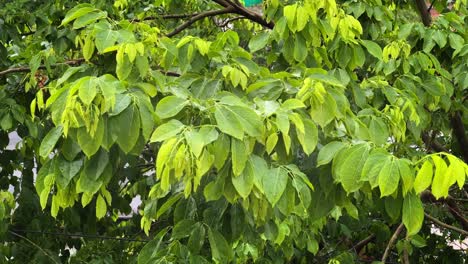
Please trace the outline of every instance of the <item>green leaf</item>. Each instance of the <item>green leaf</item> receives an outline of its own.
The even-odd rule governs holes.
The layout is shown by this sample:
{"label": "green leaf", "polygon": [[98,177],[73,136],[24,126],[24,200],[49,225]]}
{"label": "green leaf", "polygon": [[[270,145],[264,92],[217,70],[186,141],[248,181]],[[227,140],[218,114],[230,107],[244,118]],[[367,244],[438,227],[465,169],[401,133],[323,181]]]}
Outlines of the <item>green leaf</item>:
{"label": "green leaf", "polygon": [[233,252],[231,247],[221,233],[220,233],[216,230],[209,228],[208,231],[208,237],[210,244],[211,251],[212,257],[215,262],[222,263],[229,263],[233,258]]}
{"label": "green leaf", "polygon": [[414,178],[414,171],[411,165],[411,162],[407,159],[398,159],[398,163],[399,173],[401,177],[403,185],[402,189],[403,195],[404,196],[405,196],[407,192],[413,188]]}
{"label": "green leaf", "polygon": [[167,200],[158,210],[156,215],[156,219],[157,219],[170,209],[171,209],[176,202],[181,198],[183,197],[183,193],[179,193],[175,195],[174,195]]}
{"label": "green leaf", "polygon": [[102,149],[100,151],[89,160],[85,163],[85,167],[83,171],[86,176],[91,179],[95,181],[97,181],[99,178],[103,173],[109,161],[108,153]]}
{"label": "green leaf", "polygon": [[96,153],[99,149],[103,139],[104,135],[104,124],[103,120],[100,120],[97,126],[94,136],[91,136],[86,130],[86,128],[82,127],[77,131],[77,140],[80,147],[86,155],[88,157],[90,157]]}
{"label": "green leaf", "polygon": [[232,177],[232,182],[236,190],[242,198],[246,199],[249,195],[251,192],[254,185],[254,175],[255,171],[250,162],[247,162],[244,169],[240,175],[236,177]]}
{"label": "green leaf", "polygon": [[411,236],[417,234],[421,228],[424,218],[424,211],[422,203],[420,199],[417,195],[413,193],[409,193],[404,199],[403,203],[402,220],[407,230],[407,236]]}
{"label": "green leaf", "polygon": [[402,207],[402,201],[401,196],[397,196],[399,197],[396,199],[390,196],[389,196],[385,198],[385,210],[392,220],[395,221],[399,219],[401,213]]}
{"label": "green leaf", "polygon": [[178,120],[173,119],[163,124],[156,128],[154,132],[151,137],[150,142],[161,142],[165,140],[175,136],[181,132],[184,129],[185,125]]}
{"label": "green leaf", "polygon": [[311,100],[311,106],[310,115],[313,120],[319,125],[323,127],[330,123],[335,117],[337,113],[337,104],[335,100],[331,95],[327,93],[324,97],[325,102],[320,102],[317,100]]}
{"label": "green leaf", "polygon": [[346,146],[343,142],[336,141],[332,141],[326,145],[319,151],[317,159],[317,167],[323,165],[327,164],[332,161],[332,160],[335,156],[342,148]]}
{"label": "green leaf", "polygon": [[417,194],[421,193],[423,191],[429,187],[432,182],[433,172],[433,166],[430,160],[426,160],[421,167],[418,172],[416,178],[414,182],[414,188]]}
{"label": "green leaf", "polygon": [[297,128],[296,130],[297,136],[299,141],[303,148],[304,152],[308,155],[309,155],[314,151],[318,141],[318,130],[316,125],[311,120],[307,119],[303,119],[305,133],[301,133]]}
{"label": "green leaf", "polygon": [[248,155],[245,144],[244,142],[233,138],[234,139],[231,139],[232,164],[232,168],[234,176],[238,176],[241,174],[245,167],[247,159],[248,159]]}
{"label": "green leaf", "polygon": [[178,114],[185,106],[189,104],[189,101],[185,99],[174,96],[166,96],[168,97],[164,97],[161,101],[160,100],[156,107],[156,113],[159,117],[164,119],[172,117]]}
{"label": "green leaf", "polygon": [[262,179],[262,183],[264,190],[265,195],[267,199],[271,204],[273,206],[278,202],[286,188],[288,180],[288,174],[286,170],[280,167],[270,170],[270,173],[266,174]]}
{"label": "green leaf", "polygon": [[275,132],[274,132],[269,136],[268,137],[266,143],[266,150],[268,154],[272,154],[271,153],[275,147],[278,141],[278,134]]}
{"label": "green leaf", "polygon": [[108,123],[110,127],[111,136],[116,139],[116,142],[125,153],[129,153],[135,145],[138,140],[140,133],[140,119],[139,114],[137,108],[132,104],[119,114],[110,118],[109,119]]}
{"label": "green leaf", "polygon": [[191,253],[196,254],[201,250],[205,241],[205,228],[203,224],[199,222],[200,223],[196,223],[190,235],[187,245]]}
{"label": "green leaf", "polygon": [[368,181],[373,189],[379,185],[379,175],[383,167],[387,161],[391,156],[386,152],[378,149],[372,151],[364,165],[361,175],[361,181]]}
{"label": "green leaf", "polygon": [[243,127],[239,120],[237,119],[235,114],[231,111],[222,106],[217,106],[215,110],[215,117],[217,125],[221,131],[238,139],[242,140],[243,138],[244,132]]}
{"label": "green leaf", "polygon": [[305,60],[307,56],[308,52],[307,53],[307,48],[305,39],[299,34],[300,35],[296,35],[295,41],[294,52],[294,59],[299,62],[301,62]]}
{"label": "green leaf", "polygon": [[193,226],[197,223],[193,220],[189,219],[184,219],[175,224],[175,225],[172,231],[171,237],[173,238],[171,239],[179,239],[187,237],[190,235],[193,228]]}
{"label": "green leaf", "polygon": [[381,197],[387,196],[392,194],[397,190],[399,181],[400,179],[400,175],[398,166],[398,162],[394,159],[396,158],[390,158],[392,159],[387,159],[380,172],[378,178],[379,188],[381,193]]}
{"label": "green leaf", "polygon": [[361,40],[362,45],[364,46],[371,55],[380,60],[384,59],[383,58],[382,53],[382,48],[376,43],[372,41],[368,40]]}
{"label": "green leaf", "polygon": [[215,158],[214,163],[215,167],[219,170],[223,167],[228,156],[230,151],[230,140],[228,136],[224,134],[220,134],[218,138],[213,144],[211,153],[212,152]]}
{"label": "green leaf", "polygon": [[80,4],[76,6],[69,11],[67,13],[60,26],[64,26],[74,20],[80,17],[89,13],[97,10],[93,5],[89,4]]}
{"label": "green leaf", "polygon": [[340,163],[336,158],[333,162],[334,167],[336,163],[335,177],[336,181],[341,183],[345,191],[349,193],[359,190],[362,184],[359,180],[360,180],[363,167],[368,157],[369,153],[369,145],[364,143],[363,143],[352,146],[351,148],[342,150],[343,152],[343,158]]}
{"label": "green leaf", "polygon": [[259,50],[264,48],[267,44],[269,39],[270,33],[263,31],[253,36],[250,40],[248,46],[250,50],[251,53],[253,53]]}
{"label": "green leaf", "polygon": [[117,94],[115,98],[115,104],[116,105],[112,106],[112,110],[109,114],[109,116],[114,116],[118,115],[123,111],[131,104],[132,100],[132,98],[127,94]]}
{"label": "green leaf", "polygon": [[262,121],[255,111],[248,107],[235,105],[231,106],[225,106],[225,108],[233,114],[240,123],[244,131],[249,135],[253,137],[260,137],[263,133],[263,125]]}
{"label": "green leaf", "polygon": [[68,185],[73,177],[77,175],[81,168],[84,162],[80,159],[73,161],[68,161],[64,159],[60,158],[62,159],[58,159],[58,167],[61,173],[61,175],[56,179],[57,183],[61,189],[65,189]]}
{"label": "green leaf", "polygon": [[81,16],[77,18],[73,24],[73,29],[78,29],[86,26],[95,22],[100,19],[107,18],[107,12],[103,11],[98,11],[100,12],[91,12]]}
{"label": "green leaf", "polygon": [[99,195],[97,196],[96,205],[96,216],[99,220],[100,219],[105,216],[106,212],[107,212],[107,208],[106,203],[104,199],[101,195]]}
{"label": "green leaf", "polygon": [[170,227],[165,227],[149,242],[145,245],[139,253],[138,256],[138,264],[150,264],[155,262],[154,256],[155,257],[159,252],[160,254],[160,249],[162,246],[162,242]]}
{"label": "green leaf", "polygon": [[57,142],[61,136],[63,131],[63,127],[61,125],[51,129],[44,138],[41,143],[39,150],[39,155],[44,158],[48,157],[48,156],[54,148]]}
{"label": "green leaf", "polygon": [[119,33],[116,31],[109,29],[103,29],[105,30],[100,30],[96,33],[95,38],[95,43],[96,47],[101,54],[104,53],[104,50],[109,47],[114,46],[117,41],[119,37]]}
{"label": "green leaf", "polygon": [[82,82],[80,82],[79,92],[78,90],[79,97],[84,104],[86,105],[90,105],[94,99],[97,93],[96,83],[94,78],[87,77],[86,76]]}
{"label": "green leaf", "polygon": [[433,181],[431,190],[433,195],[437,199],[448,196],[448,191],[451,184],[451,179],[453,167],[451,166],[447,167],[446,161],[437,155],[433,155],[432,158],[434,165],[435,169]]}

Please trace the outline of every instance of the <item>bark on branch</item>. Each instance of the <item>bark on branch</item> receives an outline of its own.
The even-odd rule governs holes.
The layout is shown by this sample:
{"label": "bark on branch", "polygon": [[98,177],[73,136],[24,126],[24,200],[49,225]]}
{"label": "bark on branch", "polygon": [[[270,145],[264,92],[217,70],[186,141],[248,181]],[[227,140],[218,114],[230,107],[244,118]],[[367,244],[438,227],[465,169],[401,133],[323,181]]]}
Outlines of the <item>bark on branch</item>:
{"label": "bark on branch", "polygon": [[[3,71],[0,71],[0,77],[12,73],[29,72],[31,71],[30,67],[26,66],[21,66],[23,67],[10,68]],[[84,58],[78,58],[80,59],[69,60],[64,62],[53,64],[52,63],[51,67],[56,67],[62,65],[69,65],[71,66],[78,65],[82,64],[85,60]],[[46,69],[46,66],[44,65],[40,65],[38,69]]]}
{"label": "bark on branch", "polygon": [[425,217],[431,221],[435,224],[441,227],[451,230],[455,231],[463,235],[468,236],[468,231],[466,231],[462,229],[456,227],[445,223],[437,219],[426,213],[425,212]]}
{"label": "bark on branch", "polygon": [[233,12],[261,25],[267,28],[272,29],[274,28],[274,22],[270,21],[270,22],[266,21],[261,15],[246,8],[237,1],[225,0],[213,0],[213,1],[222,6],[227,8],[228,7],[232,7],[234,8],[234,12]]}
{"label": "bark on branch", "polygon": [[431,14],[430,13],[430,9],[429,11],[425,0],[414,0],[415,4],[418,10],[422,21],[425,26],[430,26],[432,22]]}
{"label": "bark on branch", "polygon": [[187,21],[179,26],[171,32],[166,35],[168,37],[172,37],[183,31],[183,30],[187,28],[197,21],[205,18],[219,15],[223,14],[232,13],[235,11],[235,7],[225,7],[227,8],[216,10],[212,10],[200,13],[192,17]]}
{"label": "bark on branch", "polygon": [[403,230],[404,229],[404,225],[405,224],[401,223],[396,230],[389,241],[386,248],[381,260],[382,263],[385,263],[388,256],[395,242],[400,234]]}

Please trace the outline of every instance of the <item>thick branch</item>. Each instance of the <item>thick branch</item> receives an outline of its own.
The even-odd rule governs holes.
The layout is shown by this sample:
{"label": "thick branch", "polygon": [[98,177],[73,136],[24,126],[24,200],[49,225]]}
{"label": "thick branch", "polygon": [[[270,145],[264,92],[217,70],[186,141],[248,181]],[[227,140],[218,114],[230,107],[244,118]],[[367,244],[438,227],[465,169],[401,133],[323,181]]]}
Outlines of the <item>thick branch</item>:
{"label": "thick branch", "polygon": [[420,15],[422,21],[425,26],[430,26],[432,22],[432,20],[430,12],[427,7],[426,2],[425,0],[415,0],[415,3],[418,11]]}
{"label": "thick branch", "polygon": [[455,112],[454,116],[451,119],[451,124],[456,138],[459,143],[460,147],[465,163],[468,163],[468,140],[465,130],[466,132],[460,112]]}
{"label": "thick branch", "polygon": [[381,260],[382,263],[385,263],[388,256],[393,246],[399,235],[403,230],[404,229],[404,225],[405,224],[401,223],[396,230],[389,241],[386,248]]}
{"label": "thick branch", "polygon": [[227,8],[216,10],[212,10],[200,13],[195,16],[192,17],[187,21],[179,26],[174,30],[166,35],[168,37],[172,37],[183,31],[183,30],[187,28],[197,21],[207,17],[217,16],[223,14],[232,13],[236,10],[232,7],[225,7]]}
{"label": "thick branch", "polygon": [[468,236],[468,231],[466,231],[462,229],[456,227],[445,223],[437,219],[426,213],[425,212],[425,217],[437,225],[444,228],[455,231],[463,235]]}
{"label": "thick branch", "polygon": [[[19,67],[7,69],[3,71],[0,71],[0,77],[12,73],[26,72],[30,72],[31,71],[30,67],[24,66],[23,67]],[[78,58],[80,59],[76,59],[63,62],[50,65],[52,66],[50,67],[54,67],[62,65],[78,65],[84,62],[86,60],[83,58]],[[38,69],[46,69],[46,66],[44,65],[40,65]]]}
{"label": "thick branch", "polygon": [[261,15],[255,12],[249,10],[240,4],[239,3],[228,0],[212,0],[222,6],[227,7],[232,7],[236,10],[233,12],[243,16],[248,19],[261,25],[267,28],[272,29],[274,28],[274,23],[270,21],[270,22],[266,21]]}

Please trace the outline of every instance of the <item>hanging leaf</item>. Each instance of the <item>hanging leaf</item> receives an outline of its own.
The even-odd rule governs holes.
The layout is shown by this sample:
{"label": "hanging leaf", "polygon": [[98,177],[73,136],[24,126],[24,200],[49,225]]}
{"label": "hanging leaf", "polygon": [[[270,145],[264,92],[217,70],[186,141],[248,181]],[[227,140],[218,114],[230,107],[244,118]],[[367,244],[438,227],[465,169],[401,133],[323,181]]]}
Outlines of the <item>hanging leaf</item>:
{"label": "hanging leaf", "polygon": [[267,199],[273,207],[277,202],[278,202],[286,188],[288,180],[288,176],[287,171],[280,167],[279,168],[271,169],[269,174],[264,175],[262,182],[263,188]]}
{"label": "hanging leaf", "polygon": [[185,106],[189,104],[189,101],[185,99],[174,96],[166,96],[168,97],[164,97],[161,101],[160,100],[156,107],[156,113],[159,117],[164,119],[172,117],[178,114]]}
{"label": "hanging leaf", "polygon": [[57,142],[61,136],[63,131],[63,127],[61,125],[51,129],[47,134],[42,141],[40,146],[39,151],[40,156],[44,158],[48,156],[54,148]]}
{"label": "hanging leaf", "polygon": [[402,219],[405,226],[407,230],[407,236],[411,236],[417,234],[421,228],[424,218],[424,211],[422,203],[420,199],[417,195],[413,193],[409,193],[404,199],[403,204]]}

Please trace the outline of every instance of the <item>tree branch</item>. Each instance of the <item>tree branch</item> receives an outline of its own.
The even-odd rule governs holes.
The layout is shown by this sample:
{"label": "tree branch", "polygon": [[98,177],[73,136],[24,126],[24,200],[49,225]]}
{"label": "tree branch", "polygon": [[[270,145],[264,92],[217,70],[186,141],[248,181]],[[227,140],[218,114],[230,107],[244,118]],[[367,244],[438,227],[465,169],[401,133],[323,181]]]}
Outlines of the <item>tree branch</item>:
{"label": "tree branch", "polygon": [[420,15],[422,21],[425,26],[430,26],[432,22],[432,20],[430,12],[427,7],[426,2],[425,0],[414,0],[415,3],[418,11]]}
{"label": "tree branch", "polygon": [[212,10],[200,13],[195,16],[192,17],[187,21],[179,26],[174,30],[166,35],[168,37],[172,37],[183,31],[183,30],[187,28],[197,21],[207,17],[217,16],[223,14],[232,13],[236,10],[232,7],[225,7],[227,8],[216,10]]}
{"label": "tree branch", "polygon": [[388,256],[393,245],[397,239],[399,235],[403,230],[404,229],[404,225],[405,224],[401,223],[396,230],[389,241],[386,248],[383,256],[382,257],[381,262],[384,263],[385,263]]}
{"label": "tree branch", "polygon": [[239,3],[228,0],[212,0],[215,2],[224,7],[232,7],[236,10],[233,12],[243,16],[248,19],[261,25],[267,28],[272,29],[274,28],[274,22],[270,21],[270,22],[266,21],[261,15],[255,12],[253,12],[249,10],[240,4]]}
{"label": "tree branch", "polygon": [[427,190],[422,192],[420,196],[422,201],[426,203],[431,203],[439,201],[445,203],[447,206],[452,216],[460,223],[464,230],[468,230],[468,221],[463,215],[458,207],[458,206],[455,200],[450,196],[437,200],[429,190]]}
{"label": "tree branch", "polygon": [[437,142],[433,136],[432,138],[429,134],[429,132],[423,132],[422,135],[422,139],[424,143],[428,149],[431,149],[437,152],[447,152],[448,154],[449,150],[438,142]]}
{"label": "tree branch", "polygon": [[466,231],[462,229],[456,227],[445,223],[437,219],[426,213],[425,212],[425,217],[437,225],[444,228],[455,231],[463,235],[468,236],[468,231]]}
{"label": "tree branch", "polygon": [[138,22],[151,20],[155,20],[159,18],[166,19],[175,19],[190,18],[195,16],[199,14],[197,11],[196,13],[192,13],[176,14],[163,14],[156,16],[151,16],[145,17],[141,19],[132,19],[131,22]]}
{"label": "tree branch", "polygon": [[[12,73],[26,72],[30,72],[31,71],[30,67],[26,66],[21,66],[23,67],[10,68],[3,71],[0,71],[0,77]],[[64,62],[53,64],[52,63],[51,67],[54,67],[62,65],[72,65],[70,66],[82,64],[85,60],[84,58],[77,58],[79,59],[69,60]],[[46,69],[46,66],[44,65],[40,65],[38,69]]]}
{"label": "tree branch", "polygon": [[363,248],[375,238],[377,236],[374,234],[372,234],[370,235],[364,239],[360,241],[351,248],[351,250],[353,250],[357,253],[355,254],[359,254],[359,253],[362,249]]}
{"label": "tree branch", "polygon": [[468,163],[468,140],[465,130],[466,132],[460,112],[457,111],[451,119],[451,124],[456,138],[459,143],[460,147],[465,163]]}
{"label": "tree branch", "polygon": [[[26,66],[20,66],[22,67],[10,68],[3,71],[0,71],[0,77],[1,77],[8,74],[15,73],[25,72],[29,72],[31,71],[30,67]],[[68,65],[73,66],[82,64],[86,60],[83,58],[79,58],[77,59],[71,60],[54,64],[50,65],[52,67],[56,67],[62,65]],[[180,77],[180,74],[176,72],[161,70],[163,69],[158,69],[161,73],[167,76],[174,77]],[[46,65],[40,65],[38,69],[46,69]]]}

